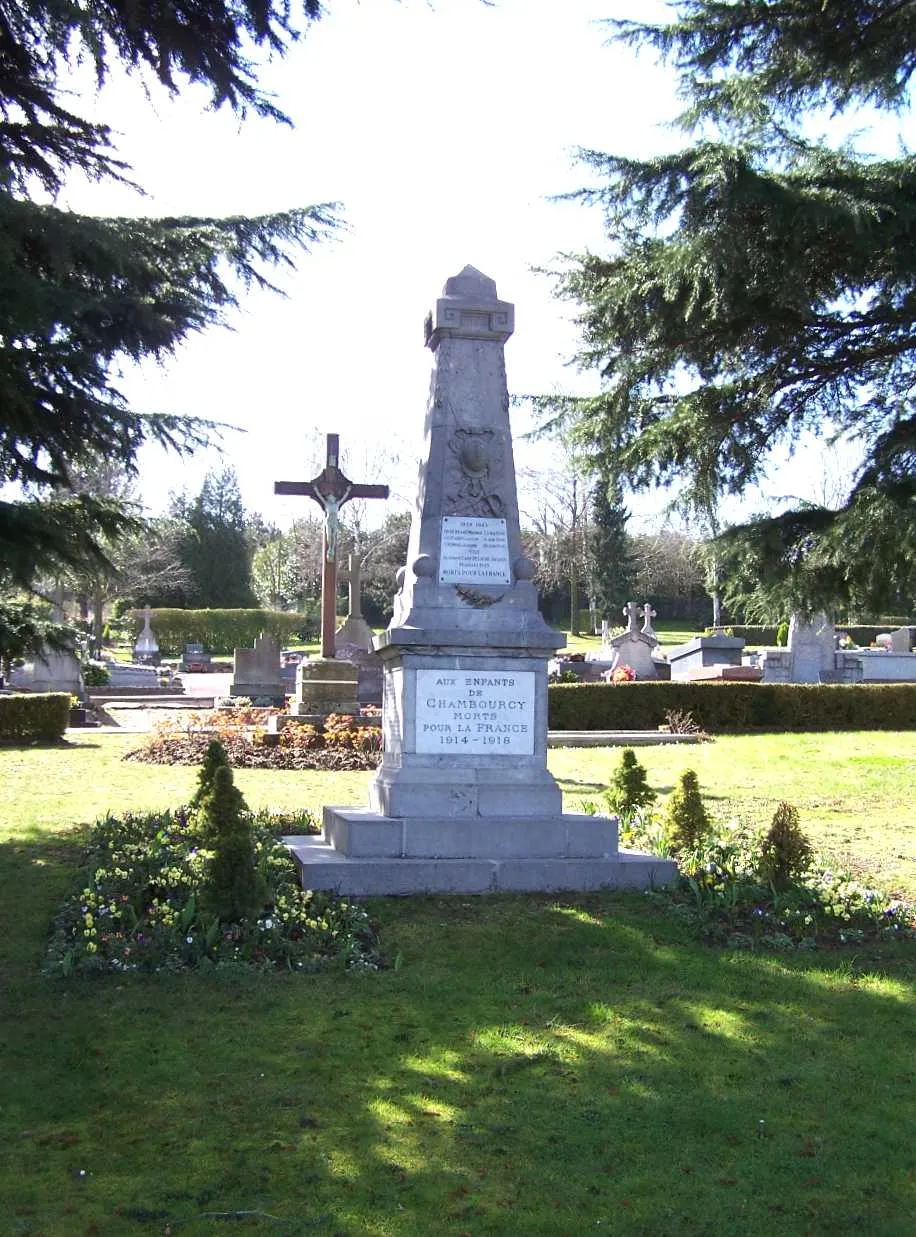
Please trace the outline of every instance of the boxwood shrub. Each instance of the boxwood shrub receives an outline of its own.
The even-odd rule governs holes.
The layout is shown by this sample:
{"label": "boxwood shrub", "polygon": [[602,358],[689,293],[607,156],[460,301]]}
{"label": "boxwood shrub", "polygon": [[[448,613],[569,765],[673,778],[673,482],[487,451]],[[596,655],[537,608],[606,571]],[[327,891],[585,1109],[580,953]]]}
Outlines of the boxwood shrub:
{"label": "boxwood shrub", "polygon": [[645,730],[664,725],[668,711],[690,712],[702,728],[710,732],[867,729],[916,729],[916,684],[859,684],[825,685],[660,681],[636,682],[621,684],[552,684],[548,691],[550,728],[556,730]]}
{"label": "boxwood shrub", "polygon": [[61,739],[68,725],[71,697],[69,693],[25,693],[0,696],[0,742],[54,741]]}

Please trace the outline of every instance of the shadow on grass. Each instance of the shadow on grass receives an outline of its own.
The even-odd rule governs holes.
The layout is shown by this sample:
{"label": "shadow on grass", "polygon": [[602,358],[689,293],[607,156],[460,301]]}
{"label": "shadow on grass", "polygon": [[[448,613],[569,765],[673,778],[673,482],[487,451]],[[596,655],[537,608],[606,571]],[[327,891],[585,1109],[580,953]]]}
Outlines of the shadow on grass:
{"label": "shadow on grass", "polygon": [[602,793],[608,789],[607,784],[603,783],[598,783],[569,778],[565,778],[557,777],[556,780],[561,789],[570,793],[576,793],[584,791]]}
{"label": "shadow on grass", "polygon": [[[96,749],[100,747],[100,743],[87,741],[81,738],[78,742],[65,738],[56,740],[23,742],[18,743],[4,740],[0,742],[0,752],[28,752],[38,750],[52,751],[57,750],[73,752],[83,749]],[[84,731],[80,731],[81,736]]]}
{"label": "shadow on grass", "polygon": [[0,974],[4,974],[8,966],[39,966],[46,946],[51,919],[58,905],[68,891],[82,856],[88,834],[88,825],[66,832],[46,833],[33,830],[0,844],[0,889],[4,890],[0,937]]}
{"label": "shadow on grass", "polygon": [[[9,1154],[0,1186],[0,1212],[31,1209],[36,1231],[66,1234],[94,1223],[106,1232],[212,1233],[217,1218],[245,1220],[271,1234],[567,1234],[601,1229],[626,1234],[786,1235],[867,1232],[912,1237],[914,1109],[912,954],[889,950],[785,959],[714,952],[685,939],[678,924],[655,916],[642,898],[606,896],[569,897],[420,898],[371,905],[384,923],[384,945],[397,966],[384,973],[306,976],[210,975],[117,976],[86,984],[39,980],[28,967],[12,977],[17,1003],[7,1026],[6,1100],[0,1119]],[[51,868],[30,866],[38,851],[16,853],[17,871],[43,903],[72,856],[65,841]]]}

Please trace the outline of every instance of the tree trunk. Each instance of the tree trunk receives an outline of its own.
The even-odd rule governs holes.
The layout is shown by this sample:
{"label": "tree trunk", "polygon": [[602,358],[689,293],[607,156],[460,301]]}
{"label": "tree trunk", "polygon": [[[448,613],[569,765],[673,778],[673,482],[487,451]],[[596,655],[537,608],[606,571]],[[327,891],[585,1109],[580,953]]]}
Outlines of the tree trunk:
{"label": "tree trunk", "polygon": [[104,598],[101,590],[96,590],[93,595],[92,603],[93,609],[92,639],[91,643],[94,656],[101,657],[103,650],[103,622]]}
{"label": "tree trunk", "polygon": [[574,554],[570,567],[570,633],[574,636],[579,636],[579,592],[578,567]]}

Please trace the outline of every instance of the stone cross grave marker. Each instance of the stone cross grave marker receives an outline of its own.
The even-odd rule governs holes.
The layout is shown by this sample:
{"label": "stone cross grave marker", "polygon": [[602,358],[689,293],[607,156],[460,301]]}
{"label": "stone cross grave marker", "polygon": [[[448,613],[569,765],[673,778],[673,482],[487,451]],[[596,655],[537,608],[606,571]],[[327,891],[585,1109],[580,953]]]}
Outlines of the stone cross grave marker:
{"label": "stone cross grave marker", "polygon": [[623,608],[622,613],[627,619],[628,625],[628,631],[636,633],[639,629],[639,608],[636,602],[631,601]]}
{"label": "stone cross grave marker", "polygon": [[388,498],[389,486],[352,483],[339,468],[339,435],[328,433],[327,437],[326,464],[321,473],[309,482],[274,482],[274,494],[305,496],[317,502],[324,512],[321,626],[321,658],[335,658],[335,647],[337,565],[337,548],[339,529],[339,510],[344,503],[355,498]]}

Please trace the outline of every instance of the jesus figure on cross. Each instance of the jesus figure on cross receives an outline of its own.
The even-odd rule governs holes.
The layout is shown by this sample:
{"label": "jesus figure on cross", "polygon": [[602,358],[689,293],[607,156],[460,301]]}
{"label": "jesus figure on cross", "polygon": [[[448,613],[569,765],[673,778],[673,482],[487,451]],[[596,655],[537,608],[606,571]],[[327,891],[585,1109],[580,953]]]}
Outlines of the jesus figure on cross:
{"label": "jesus figure on cross", "polygon": [[325,517],[322,562],[321,654],[322,658],[335,658],[335,645],[337,572],[337,552],[340,526],[339,517],[340,506],[352,498],[388,498],[389,486],[351,483],[339,468],[339,435],[327,434],[326,464],[321,473],[309,482],[274,482],[275,494],[292,494],[311,498],[321,506]]}

